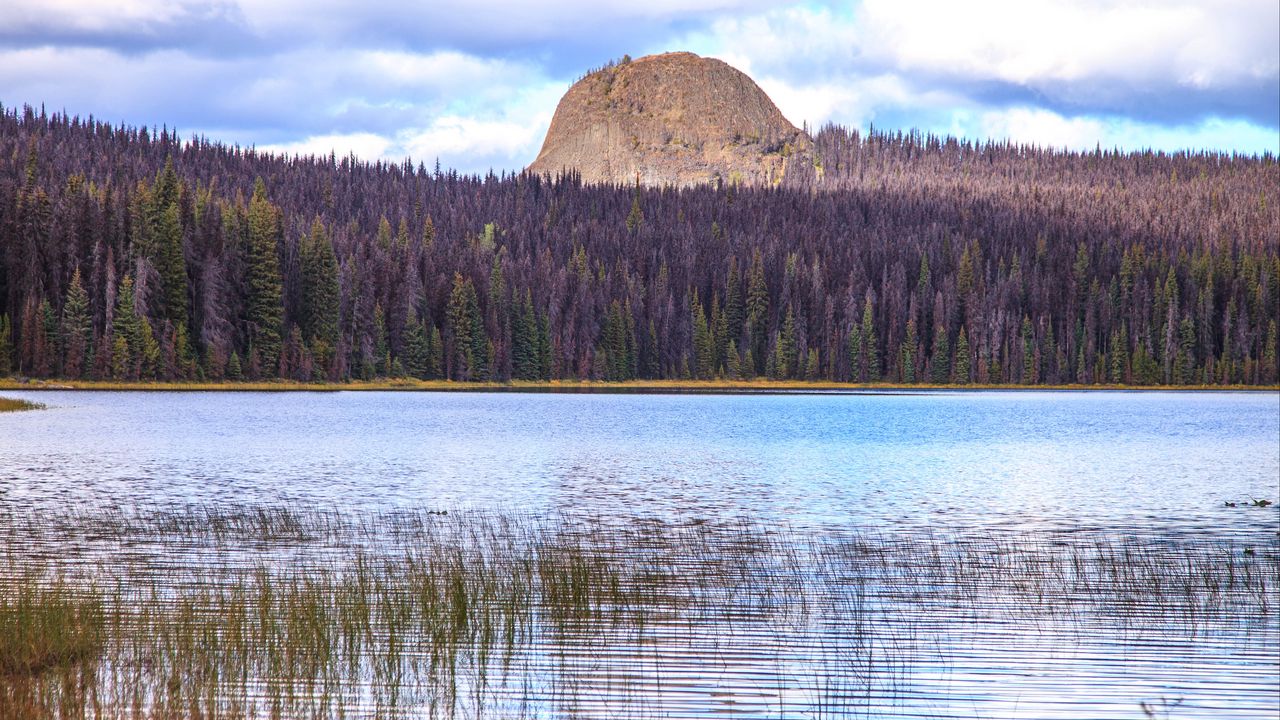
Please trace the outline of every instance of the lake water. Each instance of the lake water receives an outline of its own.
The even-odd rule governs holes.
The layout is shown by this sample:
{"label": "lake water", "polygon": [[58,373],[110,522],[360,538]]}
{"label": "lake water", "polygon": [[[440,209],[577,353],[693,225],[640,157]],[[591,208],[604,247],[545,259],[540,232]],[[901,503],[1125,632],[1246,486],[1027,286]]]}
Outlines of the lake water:
{"label": "lake water", "polygon": [[917,525],[1106,527],[1134,529],[1248,531],[1276,520],[1272,516],[1234,512],[1224,502],[1275,497],[1280,469],[1280,395],[1265,393],[968,392],[889,395],[650,395],[485,393],[154,393],[44,392],[8,394],[48,404],[47,412],[0,414],[0,498],[24,506],[131,506],[139,503],[304,502],[373,510],[404,506],[511,508],[527,511],[674,519],[743,517],[804,527]]}
{"label": "lake water", "polygon": [[[1276,718],[1280,628],[1276,607],[1241,618],[1225,605],[1204,618],[1150,617],[1139,623],[1112,605],[1078,616],[1025,619],[1010,598],[931,604],[927,593],[906,599],[860,584],[855,602],[869,598],[912,638],[849,630],[850,585],[885,571],[847,565],[841,549],[868,537],[949,544],[965,538],[1010,538],[1020,562],[1084,538],[1082,548],[1129,541],[1148,551],[1263,560],[1261,579],[1275,589],[1280,510],[1247,506],[1255,499],[1280,500],[1280,396],[1274,393],[1034,392],[829,393],[733,395],[346,392],[326,393],[4,392],[49,405],[45,411],[0,414],[0,509],[10,517],[219,506],[330,508],[353,515],[448,510],[452,517],[517,515],[616,529],[753,527],[778,530],[824,568],[805,621],[783,633],[776,617],[746,629],[681,616],[641,640],[628,636],[603,649],[598,636],[556,646],[560,661],[576,653],[573,703],[560,690],[538,693],[558,671],[533,661],[523,680],[522,714],[600,717],[613,715],[787,717],[835,716]],[[616,677],[628,678],[628,693],[645,712],[618,711]]]}

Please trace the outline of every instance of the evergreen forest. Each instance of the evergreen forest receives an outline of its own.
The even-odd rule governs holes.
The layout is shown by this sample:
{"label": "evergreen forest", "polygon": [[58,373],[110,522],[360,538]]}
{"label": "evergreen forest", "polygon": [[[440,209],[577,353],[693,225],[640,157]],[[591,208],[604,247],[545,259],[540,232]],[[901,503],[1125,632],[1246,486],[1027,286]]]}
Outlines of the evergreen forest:
{"label": "evergreen forest", "polygon": [[576,176],[466,175],[418,163],[363,162],[352,157],[281,156],[154,128],[127,127],[27,107],[0,109],[0,376],[126,380],[294,379],[335,381],[404,377],[467,381],[767,378],[865,382],[987,384],[1263,385],[1276,383],[1280,289],[1280,170],[1275,156],[1060,150],[905,133],[823,128],[814,135],[814,156],[792,162],[783,183],[758,189],[725,181],[687,189],[583,184]]}

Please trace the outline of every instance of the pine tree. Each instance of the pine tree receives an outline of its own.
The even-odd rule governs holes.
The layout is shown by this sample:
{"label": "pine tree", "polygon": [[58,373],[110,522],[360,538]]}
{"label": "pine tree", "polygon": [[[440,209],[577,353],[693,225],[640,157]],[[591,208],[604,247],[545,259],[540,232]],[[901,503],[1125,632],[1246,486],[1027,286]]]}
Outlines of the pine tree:
{"label": "pine tree", "polygon": [[798,356],[798,350],[796,332],[796,322],[794,312],[789,308],[784,320],[777,344],[776,376],[781,379],[788,379],[798,374],[799,370],[797,366]]}
{"label": "pine tree", "polygon": [[141,326],[146,322],[137,315],[135,308],[135,297],[133,277],[127,274],[117,287],[117,295],[112,324],[113,349],[112,358],[113,378],[121,380],[138,378],[142,349]]}
{"label": "pine tree", "polygon": [[39,374],[46,376],[55,376],[60,375],[63,346],[61,327],[58,316],[51,303],[47,299],[40,302],[41,334],[43,338],[44,350],[42,354],[42,361],[39,367]]}
{"label": "pine tree", "polygon": [[0,377],[4,377],[10,375],[13,369],[13,339],[11,322],[7,313],[0,316]]}
{"label": "pine tree", "polygon": [[74,271],[63,308],[62,331],[65,344],[63,371],[64,376],[74,379],[82,377],[84,373],[92,339],[91,319],[89,313],[89,298],[83,286],[79,269]]}
{"label": "pine tree", "polygon": [[962,325],[956,343],[954,369],[954,376],[956,384],[968,384],[971,380],[971,363],[970,356],[971,352],[966,330]]}
{"label": "pine tree", "polygon": [[764,363],[767,355],[767,345],[770,301],[769,291],[764,276],[763,264],[759,251],[756,251],[753,257],[746,307],[747,321],[750,326],[750,335],[751,343],[749,348],[757,362],[754,370],[757,375],[766,369],[759,363]]}
{"label": "pine tree", "polygon": [[418,379],[427,379],[431,376],[430,359],[430,343],[429,336],[422,324],[409,311],[406,315],[404,322],[405,331],[404,336],[404,367],[409,375]]}
{"label": "pine tree", "polygon": [[934,384],[945,384],[949,382],[951,373],[950,362],[950,351],[947,331],[943,325],[938,323],[935,328],[931,352],[932,352],[930,368],[930,382]]}
{"label": "pine tree", "polygon": [[1175,378],[1176,382],[1181,385],[1194,384],[1196,363],[1195,348],[1196,340],[1195,325],[1190,315],[1186,315],[1179,324],[1178,343]]}
{"label": "pine tree", "polygon": [[715,376],[715,355],[714,342],[709,329],[705,313],[699,300],[696,289],[692,295],[690,306],[692,333],[694,365],[693,370],[695,378],[702,379],[709,379]]}
{"label": "pine tree", "polygon": [[1038,381],[1038,368],[1033,328],[1029,317],[1024,316],[1022,324],[1021,333],[1023,360],[1022,384],[1032,384]]}
{"label": "pine tree", "polygon": [[[1280,368],[1277,364],[1278,345],[1280,345],[1280,335],[1277,328],[1277,322],[1274,318],[1269,321],[1265,341],[1266,345],[1263,356],[1264,380],[1268,382],[1275,383],[1280,376]],[[4,330],[0,328],[0,334]],[[4,362],[1,357],[0,362]]]}
{"label": "pine tree", "polygon": [[918,353],[918,339],[915,319],[909,319],[906,328],[906,336],[900,347],[900,380],[907,385],[916,383],[915,364]]}
{"label": "pine tree", "polygon": [[626,221],[628,232],[633,234],[637,232],[644,220],[644,216],[640,204],[640,199],[641,193],[638,181],[633,195],[631,208]]}
{"label": "pine tree", "polygon": [[538,347],[539,373],[540,379],[547,380],[552,379],[554,367],[553,350],[551,336],[551,326],[547,313],[543,312],[538,314]]}
{"label": "pine tree", "polygon": [[142,209],[140,220],[146,225],[140,231],[139,249],[159,274],[163,292],[163,314],[175,327],[189,324],[188,280],[182,240],[183,234],[179,204],[180,185],[170,156],[156,179],[155,185],[149,194],[144,191],[138,201]]}
{"label": "pine tree", "polygon": [[248,340],[256,353],[257,371],[267,375],[274,375],[278,366],[283,318],[282,285],[277,247],[280,228],[279,210],[267,200],[265,185],[260,178],[256,183],[248,214],[248,238],[246,278],[247,291],[246,314]]}
{"label": "pine tree", "polygon": [[331,241],[323,223],[317,218],[313,222],[309,233],[302,244],[302,300],[299,319],[302,333],[305,340],[324,349],[332,349],[338,341],[340,303],[339,268]]}
{"label": "pine tree", "polygon": [[487,381],[492,379],[492,364],[494,353],[494,346],[487,334],[482,313],[478,301],[478,297],[473,284],[467,282],[467,311],[471,324],[471,331],[470,335],[472,346],[470,355],[473,363],[471,375],[471,379],[478,381]]}
{"label": "pine tree", "polygon": [[226,373],[227,378],[234,381],[239,380],[243,377],[243,373],[240,358],[237,352],[233,351],[232,352],[227,364]]}
{"label": "pine tree", "polygon": [[726,283],[724,310],[725,325],[727,329],[724,343],[735,342],[741,337],[746,317],[746,310],[743,299],[740,275],[736,258],[731,258],[729,271]]}
{"label": "pine tree", "polygon": [[863,313],[861,326],[863,353],[865,357],[866,369],[866,379],[871,382],[879,381],[882,375],[878,348],[879,344],[874,322],[874,317],[872,305],[872,296],[868,290]]}
{"label": "pine tree", "polygon": [[855,323],[850,329],[847,340],[847,352],[849,363],[849,380],[856,383],[862,381],[862,372],[864,363],[863,352],[863,340],[860,326]]}
{"label": "pine tree", "polygon": [[444,345],[439,328],[432,324],[430,325],[429,348],[429,377],[433,379],[444,378],[444,362],[443,357]]}
{"label": "pine tree", "polygon": [[809,381],[814,381],[820,379],[821,374],[820,365],[820,355],[817,348],[809,348],[807,352],[807,360],[805,372],[805,379]]}
{"label": "pine tree", "polygon": [[735,340],[731,340],[729,344],[727,352],[725,369],[727,378],[735,380],[739,379],[743,379],[743,364],[739,354],[737,344]]}
{"label": "pine tree", "polygon": [[189,307],[187,274],[182,247],[182,238],[183,232],[180,220],[178,204],[175,202],[162,209],[157,209],[158,217],[156,227],[156,255],[151,261],[160,275],[164,296],[164,316],[176,326],[189,324]]}
{"label": "pine tree", "polygon": [[471,280],[465,280],[460,273],[455,273],[447,308],[446,319],[452,350],[449,356],[450,378],[458,380],[472,380],[475,361],[474,323],[471,314],[472,306],[469,299],[475,295]]}
{"label": "pine tree", "polygon": [[374,356],[376,364],[375,373],[384,376],[390,376],[392,360],[389,345],[385,313],[380,304],[376,304],[374,309],[373,332]]}
{"label": "pine tree", "polygon": [[1125,380],[1127,360],[1127,355],[1120,329],[1113,329],[1110,337],[1108,353],[1110,359],[1109,376],[1109,382],[1113,384],[1122,384]]}
{"label": "pine tree", "polygon": [[513,316],[512,333],[512,352],[513,374],[516,379],[525,380],[536,380],[541,376],[538,350],[539,342],[538,324],[530,291],[526,289],[525,294]]}

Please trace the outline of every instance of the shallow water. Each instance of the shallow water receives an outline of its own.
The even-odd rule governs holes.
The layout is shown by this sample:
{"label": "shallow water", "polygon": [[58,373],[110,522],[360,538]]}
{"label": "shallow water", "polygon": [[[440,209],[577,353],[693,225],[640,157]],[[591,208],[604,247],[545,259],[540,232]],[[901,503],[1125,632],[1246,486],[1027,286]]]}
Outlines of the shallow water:
{"label": "shallow water", "polygon": [[[516,514],[606,542],[610,560],[638,579],[662,570],[667,581],[632,580],[633,588],[673,593],[642,601],[645,623],[561,627],[542,616],[511,677],[495,686],[488,707],[460,705],[451,714],[499,716],[960,717],[1276,718],[1280,624],[1277,607],[1162,591],[1147,592],[1094,573],[1113,544],[1139,553],[1118,565],[1174,569],[1182,557],[1245,563],[1275,588],[1280,509],[1246,507],[1252,498],[1280,499],[1280,396],[1273,393],[949,392],[915,394],[661,395],[358,393],[4,393],[49,404],[47,411],[0,414],[0,532],[21,556],[26,518],[123,513],[142,518],[223,507],[336,508],[349,520],[448,509],[451,523]],[[38,551],[116,563],[160,576],[209,563],[296,565],[310,557],[333,563],[332,547],[266,539],[157,536],[153,530],[122,538],[50,529]],[[774,533],[767,550],[745,556],[734,546],[663,547],[643,539],[686,533],[739,544],[744,521],[755,535]],[[382,536],[377,528],[346,537],[401,552],[422,538]],[[422,714],[404,699],[402,717]]]}

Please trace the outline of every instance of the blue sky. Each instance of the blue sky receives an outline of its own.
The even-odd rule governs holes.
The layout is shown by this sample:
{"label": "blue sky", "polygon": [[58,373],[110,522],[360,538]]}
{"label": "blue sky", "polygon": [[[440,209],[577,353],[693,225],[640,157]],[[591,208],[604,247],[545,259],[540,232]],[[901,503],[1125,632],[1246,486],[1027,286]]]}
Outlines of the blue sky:
{"label": "blue sky", "polygon": [[1280,152],[1280,4],[1273,0],[1221,0],[1216,2],[1085,0],[865,0],[853,3],[681,0],[350,2],[336,0],[5,0],[0,5],[0,102],[9,108],[27,103],[116,122],[176,127],[183,134],[290,152],[352,152],[366,159],[413,159],[470,172],[519,169],[535,158],[559,97],[583,72],[616,57],[685,49],[722,59],[754,77],[792,122],[905,129],[1078,148],[1213,149],[1246,153]]}

